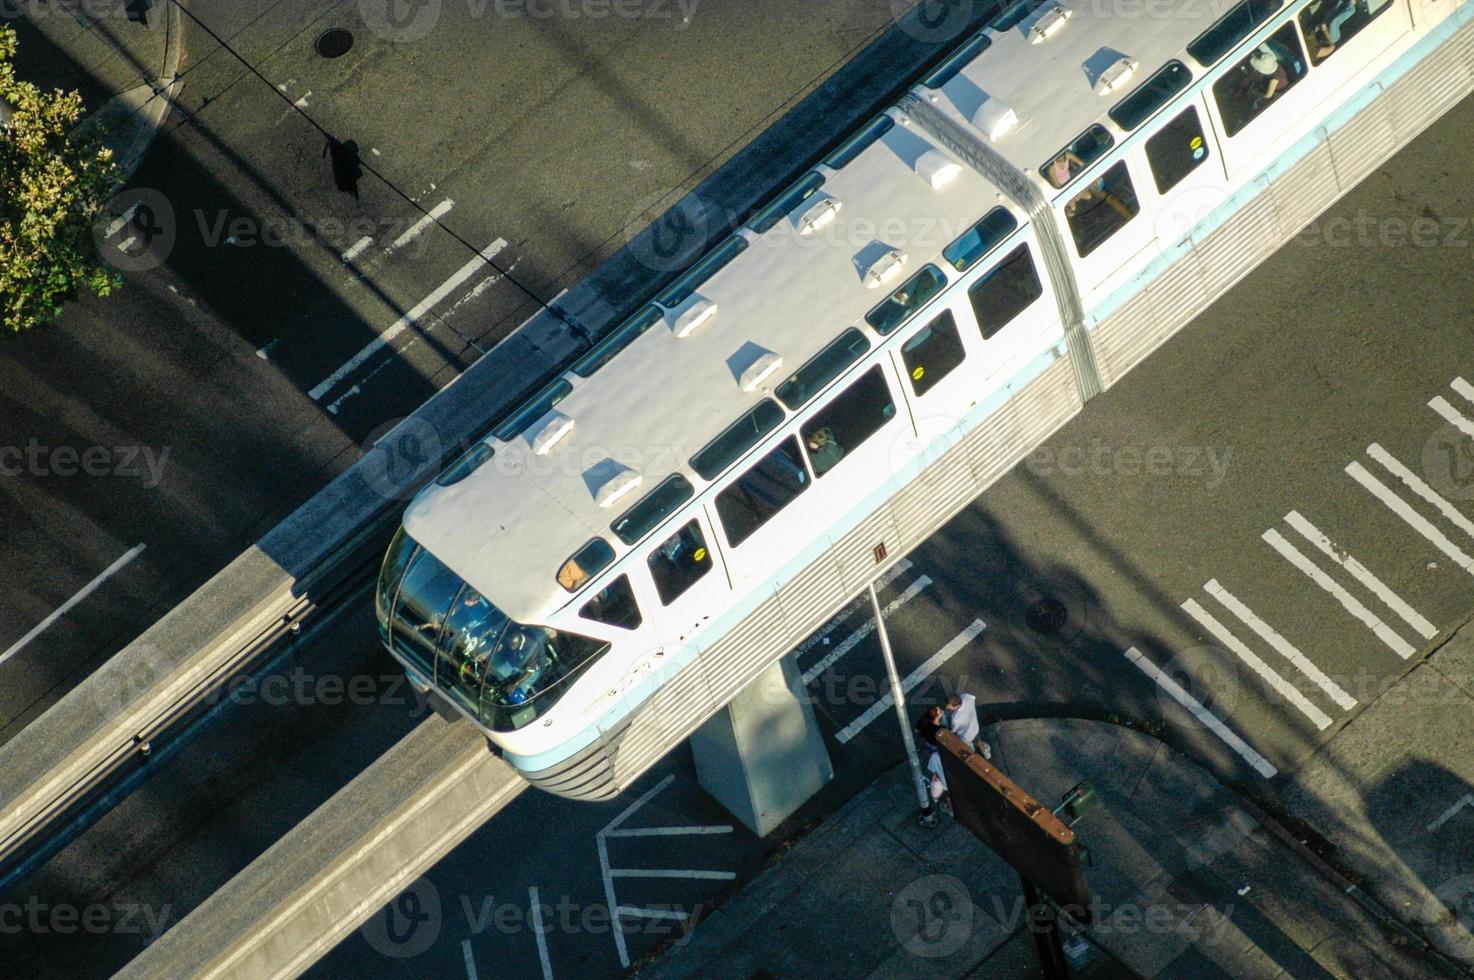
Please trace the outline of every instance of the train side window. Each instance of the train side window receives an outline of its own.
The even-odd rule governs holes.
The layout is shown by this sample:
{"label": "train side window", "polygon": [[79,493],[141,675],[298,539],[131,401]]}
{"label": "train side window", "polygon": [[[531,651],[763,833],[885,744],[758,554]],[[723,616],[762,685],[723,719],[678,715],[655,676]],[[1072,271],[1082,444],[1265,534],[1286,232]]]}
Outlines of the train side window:
{"label": "train side window", "polygon": [[581,617],[628,630],[634,630],[642,624],[642,616],[627,575],[620,575],[581,607],[579,613]]}
{"label": "train side window", "polygon": [[870,349],[870,342],[860,330],[851,326],[776,388],[775,394],[790,410],[797,410],[826,385],[863,356]]}
{"label": "train side window", "polygon": [[969,297],[984,340],[994,335],[1042,295],[1042,286],[1027,246],[1020,245],[987,274],[969,288]]}
{"label": "train side window", "polygon": [[678,508],[694,494],[694,488],[682,474],[672,474],[611,524],[611,528],[624,544],[634,544]]}
{"label": "train side window", "polygon": [[1301,28],[1308,47],[1311,65],[1319,65],[1372,21],[1391,6],[1390,0],[1313,0],[1299,15]]}
{"label": "train side window", "polygon": [[961,363],[966,356],[952,313],[946,310],[906,341],[902,347],[902,357],[914,391],[919,396],[923,395]]}
{"label": "train side window", "polygon": [[834,468],[847,452],[853,450],[882,427],[895,415],[895,407],[881,367],[876,365],[813,416],[801,430],[815,476],[820,477]]}
{"label": "train side window", "polygon": [[1091,163],[1105,154],[1115,143],[1108,130],[1100,124],[1094,124],[1039,168],[1040,173],[1054,188],[1063,188]]}
{"label": "train side window", "polygon": [[665,541],[649,555],[647,562],[662,604],[668,606],[693,585],[712,570],[713,562],[698,521],[692,520]]}
{"label": "train side window", "polygon": [[1288,23],[1226,72],[1213,86],[1214,96],[1223,120],[1226,136],[1233,137],[1304,77],[1306,70],[1295,26]]}
{"label": "train side window", "polygon": [[1189,107],[1145,141],[1146,155],[1159,193],[1165,194],[1208,158],[1209,152],[1204,131],[1195,108]]}
{"label": "train side window", "polygon": [[966,232],[948,246],[943,252],[944,257],[958,272],[965,272],[1006,239],[1017,227],[1017,221],[1011,213],[1004,208],[998,207],[992,210]]}
{"label": "train side window", "polygon": [[928,264],[866,315],[866,320],[881,336],[890,335],[919,309],[942,291],[946,285],[946,278],[935,265]]}
{"label": "train side window", "polygon": [[559,585],[570,593],[576,593],[592,577],[613,561],[615,556],[612,547],[601,537],[595,537],[566,560],[555,577]]}
{"label": "train side window", "polygon": [[716,508],[729,541],[735,548],[808,487],[810,480],[795,438],[790,436],[760,460],[716,497]]}
{"label": "train side window", "polygon": [[1073,236],[1078,254],[1083,258],[1090,254],[1139,213],[1140,207],[1125,161],[1119,161],[1065,205],[1065,214]]}

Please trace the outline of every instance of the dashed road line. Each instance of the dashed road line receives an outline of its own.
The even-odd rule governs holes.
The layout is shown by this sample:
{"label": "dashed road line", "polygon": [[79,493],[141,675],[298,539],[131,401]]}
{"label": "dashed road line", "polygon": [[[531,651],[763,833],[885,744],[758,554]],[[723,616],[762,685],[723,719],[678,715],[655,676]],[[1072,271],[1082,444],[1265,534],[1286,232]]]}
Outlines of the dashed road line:
{"label": "dashed road line", "polygon": [[441,301],[474,275],[508,244],[505,239],[498,238],[389,327],[387,328],[329,376],[309,391],[309,397],[318,402],[334,387],[365,362],[387,346],[397,337],[412,326]]}
{"label": "dashed road line", "polygon": [[455,201],[446,199],[435,206],[423,215],[396,238],[386,250],[386,254],[401,248],[408,244],[425,231],[428,227],[453,209]]}
{"label": "dashed road line", "polygon": [[134,218],[142,202],[136,202],[110,223],[104,233],[104,239],[111,238]]}
{"label": "dashed road line", "polygon": [[1474,794],[1465,794],[1448,808],[1437,818],[1428,824],[1426,830],[1431,833],[1446,823],[1462,809],[1474,803]]}
{"label": "dashed road line", "polygon": [[1218,620],[1193,599],[1189,598],[1180,606],[1255,673],[1263,679],[1273,690],[1299,710],[1321,731],[1330,726],[1331,720],[1327,715],[1254,653]]}
{"label": "dashed road line", "polygon": [[1284,558],[1340,603],[1352,617],[1361,623],[1394,652],[1404,659],[1410,658],[1416,649],[1339,584],[1332,579],[1276,530],[1270,528],[1261,537]]}
{"label": "dashed road line", "polygon": [[[982,619],[976,619],[902,681],[903,693],[908,693],[930,676],[953,656],[970,643],[986,628]],[[888,691],[857,718],[837,733],[836,740],[841,744],[846,744],[889,709],[895,703],[892,694]]]}
{"label": "dashed road line", "polygon": [[1320,669],[1282,635],[1257,615],[1245,604],[1214,579],[1209,581],[1204,587],[1206,591],[1232,612],[1254,632],[1320,688],[1342,709],[1349,710],[1357,704],[1356,699],[1323,673]]}
{"label": "dashed road line", "polygon": [[[857,599],[813,633],[791,652],[796,656],[802,656],[815,646],[823,644],[827,636],[852,617],[856,610],[865,605],[861,600]],[[876,581],[877,589],[884,588],[912,568],[912,562],[908,559],[901,559]]]}
{"label": "dashed road line", "polygon": [[1474,421],[1463,415],[1441,396],[1436,396],[1427,404],[1439,415],[1466,435],[1474,439]]}
{"label": "dashed road line", "polygon": [[1344,568],[1365,587],[1374,594],[1389,608],[1395,612],[1424,639],[1431,639],[1438,632],[1432,624],[1346,551],[1335,544],[1313,524],[1296,511],[1291,511],[1286,516],[1286,522],[1328,557]]}
{"label": "dashed road line", "polygon": [[[1345,468],[1347,473],[1460,567],[1474,576],[1474,559],[1457,547],[1438,529],[1414,510],[1405,501],[1369,472],[1358,461],[1354,461]],[[1419,485],[1430,495],[1447,506],[1452,507],[1412,474],[1406,473],[1412,480],[1403,479],[1417,491]]]}
{"label": "dashed road line", "polygon": [[146,545],[138,544],[123,554],[98,575],[0,655],[0,665],[8,660],[90,595],[108,579],[145,551]]}
{"label": "dashed road line", "polygon": [[1450,384],[1451,388],[1467,400],[1474,404],[1474,385],[1472,385],[1462,377],[1456,377]]}
{"label": "dashed road line", "polygon": [[[831,652],[803,672],[802,680],[805,685],[811,684],[830,667],[853,649],[876,629],[875,621],[871,620],[862,625],[853,632]],[[882,615],[887,618],[933,583],[928,576],[922,575],[915,580],[898,596],[887,604],[882,610]]]}
{"label": "dashed road line", "polygon": [[[689,918],[689,914],[680,910],[630,906],[616,906],[616,917],[637,917],[684,921]],[[620,932],[616,927],[615,932]]]}
{"label": "dashed road line", "polygon": [[370,246],[371,246],[374,240],[371,236],[364,236],[357,241],[347,249],[341,253],[340,258],[342,262],[346,264],[351,263]]}
{"label": "dashed road line", "polygon": [[539,889],[533,885],[529,890],[529,897],[531,916],[534,928],[542,973],[544,980],[552,980],[553,976],[550,961],[541,904],[539,897]]}
{"label": "dashed road line", "polygon": [[1127,659],[1140,669],[1203,725],[1265,778],[1273,778],[1278,770],[1241,737],[1185,690],[1170,676],[1132,647],[1124,652]]}

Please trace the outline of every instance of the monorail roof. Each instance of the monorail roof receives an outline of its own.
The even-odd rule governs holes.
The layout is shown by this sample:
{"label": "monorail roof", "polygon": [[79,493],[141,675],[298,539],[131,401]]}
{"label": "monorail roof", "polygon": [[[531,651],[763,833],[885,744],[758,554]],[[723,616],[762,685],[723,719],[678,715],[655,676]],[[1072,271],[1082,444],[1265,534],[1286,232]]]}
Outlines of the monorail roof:
{"label": "monorail roof", "polygon": [[[1181,53],[1232,5],[1191,0],[1050,0],[1008,30],[990,31],[991,45],[941,88],[942,97],[967,120],[972,120],[985,99],[994,98],[1017,114],[1018,125],[991,144],[1021,170],[1035,173],[1093,123],[1105,121],[1107,111],[1171,59],[1180,57],[1196,77],[1204,70]],[[1113,91],[1098,95],[1094,85],[1100,74],[1124,56],[1137,66]],[[1032,26],[1057,6],[1070,13],[1063,26],[1036,43]]]}
{"label": "monorail roof", "polygon": [[[939,190],[929,177],[949,160],[914,125],[893,109],[897,124],[837,172],[828,172],[822,188],[761,236],[745,230],[751,245],[587,380],[567,375],[575,387],[555,409],[573,423],[572,431],[542,456],[532,446],[544,427],[538,421],[508,444],[493,442],[497,455],[468,477],[449,486],[432,485],[413,501],[404,518],[409,533],[490,600],[522,622],[541,622],[571,599],[554,579],[563,561],[597,534],[621,552],[627,550],[610,532],[611,522],[674,471],[684,473],[699,492],[704,484],[686,461],[850,325],[864,326],[864,315],[1002,200],[1002,194],[975,171],[962,165]],[[640,486],[608,507],[596,503],[598,463],[608,458],[641,474]],[[864,272],[885,247],[906,253],[902,270],[877,288],[867,288]],[[781,356],[781,365],[754,390],[744,391],[740,378],[765,351]],[[831,223],[805,235],[797,226],[825,196],[842,205]],[[714,316],[683,338],[675,334],[681,315],[703,301],[717,304]]]}

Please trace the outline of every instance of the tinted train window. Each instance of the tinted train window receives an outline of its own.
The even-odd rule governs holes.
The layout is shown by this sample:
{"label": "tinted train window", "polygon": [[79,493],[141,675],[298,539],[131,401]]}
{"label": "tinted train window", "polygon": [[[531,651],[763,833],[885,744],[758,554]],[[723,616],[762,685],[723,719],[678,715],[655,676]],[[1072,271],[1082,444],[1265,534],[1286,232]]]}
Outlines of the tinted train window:
{"label": "tinted train window", "polygon": [[1261,114],[1304,76],[1306,69],[1301,53],[1297,33],[1293,24],[1287,24],[1235,65],[1213,85],[1214,96],[1223,120],[1226,136],[1234,136]]}
{"label": "tinted train window", "polygon": [[851,327],[807,363],[776,389],[776,396],[790,409],[798,409],[826,385],[863,356],[870,348],[869,340],[858,329]]}
{"label": "tinted train window", "polygon": [[1309,51],[1312,65],[1319,65],[1379,15],[1391,6],[1390,0],[1314,0],[1300,15],[1300,23]]}
{"label": "tinted train window", "polygon": [[633,544],[662,521],[694,494],[694,489],[686,478],[679,474],[673,474],[612,523],[611,529],[625,544]]}
{"label": "tinted train window", "polygon": [[598,343],[592,350],[573,364],[572,371],[580,377],[589,377],[652,326],[663,319],[663,312],[653,304],[628,320]]}
{"label": "tinted train window", "polygon": [[875,366],[818,412],[801,430],[815,476],[822,476],[833,468],[845,455],[871,436],[895,415],[895,407],[881,368]]}
{"label": "tinted train window", "polygon": [[1105,154],[1113,144],[1113,138],[1103,126],[1094,124],[1075,140],[1062,149],[1039,169],[1041,174],[1054,188],[1062,188],[1072,181],[1085,167]]}
{"label": "tinted train window", "polygon": [[1195,108],[1188,108],[1146,141],[1146,155],[1159,193],[1166,193],[1197,167],[1208,159],[1209,152],[1204,132]]}
{"label": "tinted train window", "polygon": [[578,615],[584,618],[630,630],[638,628],[643,619],[627,575],[621,575],[582,606]]}
{"label": "tinted train window", "polygon": [[1065,205],[1065,213],[1079,255],[1083,258],[1095,250],[1135,216],[1141,209],[1124,161],[1120,161],[1106,171],[1101,178],[1093,182]]}
{"label": "tinted train window", "polygon": [[762,437],[782,423],[785,417],[783,410],[770,399],[765,399],[690,459],[691,466],[705,480],[715,479],[731,463],[760,441]]}
{"label": "tinted train window", "polygon": [[564,399],[573,389],[568,381],[559,379],[549,385],[515,411],[513,415],[492,430],[494,436],[504,442],[509,442],[543,416]]}
{"label": "tinted train window", "polygon": [[698,522],[693,520],[661,544],[649,557],[647,561],[658,593],[663,605],[669,605],[712,569],[713,562]]}
{"label": "tinted train window", "polygon": [[965,354],[951,311],[946,311],[905,342],[902,348],[902,357],[914,391],[919,396],[924,394],[963,361]]}
{"label": "tinted train window", "polygon": [[592,577],[613,561],[615,556],[612,548],[604,539],[596,537],[567,559],[556,575],[556,579],[561,587],[570,592],[577,592]]}
{"label": "tinted train window", "polygon": [[1017,227],[1017,220],[1005,209],[1000,207],[992,210],[980,221],[947,247],[943,253],[945,260],[960,272],[967,270],[1010,235]]}
{"label": "tinted train window", "polygon": [[1245,0],[1187,46],[1187,52],[1204,67],[1209,66],[1241,40],[1249,35],[1256,26],[1264,22],[1283,5],[1283,0]]}
{"label": "tinted train window", "polygon": [[808,487],[810,480],[795,438],[788,437],[716,497],[716,507],[729,541],[734,547],[742,542]]}
{"label": "tinted train window", "polygon": [[895,330],[919,309],[942,291],[946,284],[946,278],[936,266],[929,264],[900,287],[866,316],[867,321],[880,335],[887,335]]}
{"label": "tinted train window", "polygon": [[1042,295],[1042,287],[1027,246],[1020,245],[992,270],[969,289],[969,295],[983,338],[990,338]]}
{"label": "tinted train window", "polygon": [[1140,85],[1108,112],[1109,117],[1125,130],[1129,131],[1138,126],[1191,82],[1191,73],[1181,62],[1173,60]]}

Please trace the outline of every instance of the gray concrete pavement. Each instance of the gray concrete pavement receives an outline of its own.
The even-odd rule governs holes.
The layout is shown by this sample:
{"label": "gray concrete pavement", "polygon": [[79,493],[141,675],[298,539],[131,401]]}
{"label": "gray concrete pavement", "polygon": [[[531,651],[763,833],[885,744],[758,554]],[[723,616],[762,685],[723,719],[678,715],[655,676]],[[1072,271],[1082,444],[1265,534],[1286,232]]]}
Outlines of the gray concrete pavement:
{"label": "gray concrete pavement", "polygon": [[[1241,807],[1234,796],[1200,769],[1146,734],[1106,723],[1056,719],[1005,722],[984,733],[994,747],[994,762],[1047,807],[1084,779],[1096,787],[1100,806],[1076,824],[1077,839],[1089,848],[1093,922],[1077,931],[1088,944],[1075,955],[1078,977],[1424,977],[1460,975],[1432,957],[1387,944],[1377,920]],[[966,830],[945,816],[937,828],[918,827],[908,769],[895,768],[794,846],[639,975],[664,980],[702,976],[935,977],[1009,978],[1039,975],[1017,873]]]}

